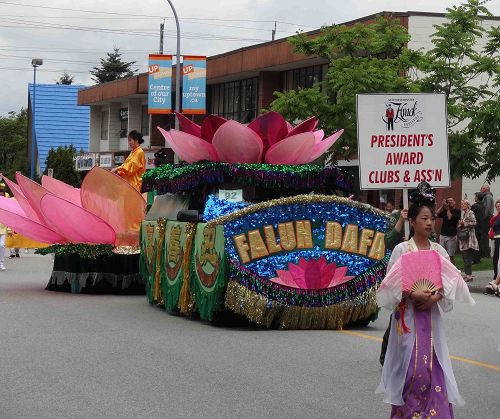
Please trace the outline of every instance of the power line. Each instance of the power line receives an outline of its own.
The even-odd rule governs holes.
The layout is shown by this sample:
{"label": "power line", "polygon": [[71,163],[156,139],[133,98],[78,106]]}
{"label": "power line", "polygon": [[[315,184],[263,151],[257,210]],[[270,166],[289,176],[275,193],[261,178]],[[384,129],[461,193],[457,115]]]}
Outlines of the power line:
{"label": "power line", "polygon": [[[47,16],[31,15],[33,16],[25,15],[4,15],[3,18],[39,18],[43,17],[45,19],[69,19],[92,20],[125,20],[136,19],[138,16],[130,17],[108,17],[87,16],[83,17],[77,16]],[[196,21],[189,18],[182,18],[178,20],[188,23],[201,25],[205,25],[228,28],[232,28],[250,30],[269,32],[271,30],[267,28],[260,28],[243,26],[233,25],[226,25],[218,23],[212,23]],[[152,16],[148,17],[144,16],[144,19],[156,20],[160,20],[163,18],[154,17]],[[280,30],[281,33],[295,34],[295,31],[286,31]],[[167,19],[173,19],[172,17]],[[304,26],[302,25],[296,25],[299,26]],[[283,22],[275,21],[281,23]]]}
{"label": "power line", "polygon": [[[156,16],[139,14],[126,13],[114,12],[100,11],[79,9],[65,8],[49,6],[44,6],[21,3],[0,0],[0,4],[7,4],[25,7],[67,11],[88,13],[95,14],[101,14],[123,16],[155,18],[160,18],[160,16]],[[205,18],[191,17],[187,17],[181,20],[210,21],[217,21],[240,22],[267,23],[272,23],[276,22],[287,25],[307,27],[316,29],[318,27],[274,20],[262,20],[240,19]],[[165,17],[161,16],[161,18],[170,19],[175,19],[172,17]]]}

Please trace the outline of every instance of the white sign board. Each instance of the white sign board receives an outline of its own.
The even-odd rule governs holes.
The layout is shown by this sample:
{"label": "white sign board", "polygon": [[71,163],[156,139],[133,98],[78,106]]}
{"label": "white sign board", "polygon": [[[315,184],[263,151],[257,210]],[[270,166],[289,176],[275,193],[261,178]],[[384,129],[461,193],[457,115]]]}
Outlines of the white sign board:
{"label": "white sign board", "polygon": [[447,127],[446,98],[444,94],[397,94],[357,94],[357,117],[360,189],[369,189],[415,188],[422,181],[426,181],[433,187],[450,187]]}
{"label": "white sign board", "polygon": [[112,168],[113,166],[113,154],[100,154],[99,157],[99,166],[105,168]]}
{"label": "white sign board", "polygon": [[76,156],[76,170],[79,171],[87,171],[92,169],[96,164],[96,159],[95,154],[91,153],[87,153],[85,154],[81,154]]}
{"label": "white sign board", "polygon": [[155,167],[155,158],[154,156],[155,152],[150,151],[146,151],[145,154],[146,168],[147,170],[156,168]]}
{"label": "white sign board", "polygon": [[242,202],[243,200],[243,190],[241,189],[237,189],[235,190],[219,190],[219,199],[223,199],[232,202]]}

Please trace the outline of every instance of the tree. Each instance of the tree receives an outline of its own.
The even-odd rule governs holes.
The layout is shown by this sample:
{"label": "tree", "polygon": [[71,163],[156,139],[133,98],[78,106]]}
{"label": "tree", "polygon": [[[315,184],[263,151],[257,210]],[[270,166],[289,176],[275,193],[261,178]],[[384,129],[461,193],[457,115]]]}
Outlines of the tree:
{"label": "tree", "polygon": [[0,117],[0,171],[12,180],[16,171],[20,171],[27,175],[28,171],[27,146],[27,113],[24,108],[19,112],[9,112],[8,116],[4,117]]}
{"label": "tree", "polygon": [[91,79],[98,84],[132,76],[137,72],[131,68],[136,62],[134,61],[128,62],[124,62],[121,57],[121,54],[118,47],[114,47],[112,52],[107,54],[107,58],[101,58],[100,63],[100,67],[94,67],[90,72],[94,77]]}
{"label": "tree", "polygon": [[321,28],[321,34],[311,40],[303,33],[289,39],[296,52],[324,58],[329,61],[327,74],[323,83],[308,89],[302,89],[283,93],[275,92],[276,98],[271,105],[272,109],[281,113],[289,120],[302,120],[312,115],[318,116],[322,128],[328,135],[342,127],[346,131],[335,147],[335,155],[349,159],[357,152],[356,118],[356,94],[375,92],[409,92],[418,91],[418,85],[410,75],[414,75],[415,71],[421,64],[422,56],[419,52],[409,51],[406,47],[409,37],[406,28],[400,24],[398,19],[388,16],[376,18],[374,23],[367,25],[360,23],[351,26],[339,25]]}
{"label": "tree", "polygon": [[[469,0],[464,5],[447,9],[447,21],[441,25],[435,25],[436,32],[432,36],[434,48],[426,53],[423,69],[424,74],[421,80],[421,90],[428,92],[441,92],[447,94],[448,132],[450,147],[450,162],[452,177],[456,178],[462,175],[475,177],[486,171],[490,180],[499,174],[498,156],[500,151],[499,122],[499,114],[500,60],[498,52],[500,48],[500,31],[498,27],[488,30],[483,27],[481,15],[492,16],[484,5],[487,1]],[[486,47],[479,51],[477,46],[480,39],[486,39]]]}
{"label": "tree", "polygon": [[79,187],[81,181],[79,173],[75,170],[75,163],[74,159],[76,154],[76,150],[73,145],[68,146],[60,146],[56,149],[51,148],[46,159],[46,167],[43,174],[47,175],[49,168],[53,169],[53,177],[75,187]]}
{"label": "tree", "polygon": [[56,84],[61,85],[70,85],[72,84],[74,80],[74,76],[71,75],[66,71],[65,70],[56,83]]}

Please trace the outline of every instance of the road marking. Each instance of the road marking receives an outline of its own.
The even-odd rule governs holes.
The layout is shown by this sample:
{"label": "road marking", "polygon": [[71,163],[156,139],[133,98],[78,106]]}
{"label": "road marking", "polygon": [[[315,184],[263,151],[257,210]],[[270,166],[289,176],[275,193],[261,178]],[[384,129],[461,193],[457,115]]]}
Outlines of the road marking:
{"label": "road marking", "polygon": [[[469,364],[496,371],[500,372],[500,366],[490,364],[481,362],[466,358],[451,355],[450,358],[453,360],[458,361]],[[374,340],[381,343],[383,339],[379,337],[364,333],[347,330],[342,330],[338,332],[345,334],[371,340]]]}

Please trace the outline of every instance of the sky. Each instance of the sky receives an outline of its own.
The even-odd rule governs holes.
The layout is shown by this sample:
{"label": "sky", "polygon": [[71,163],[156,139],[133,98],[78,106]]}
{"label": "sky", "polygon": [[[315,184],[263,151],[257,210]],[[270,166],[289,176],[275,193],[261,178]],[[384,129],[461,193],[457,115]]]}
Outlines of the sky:
{"label": "sky", "polygon": [[[63,0],[0,0],[0,86],[1,90],[0,117],[27,106],[27,85],[34,80],[31,58],[42,58],[44,63],[37,71],[37,83],[55,83],[65,70],[74,77],[74,84],[93,85],[89,71],[115,47],[119,48],[125,61],[135,61],[134,69],[144,73],[147,68],[147,57],[149,53],[157,53],[159,48],[159,29],[161,22],[165,22],[164,54],[175,54],[176,42],[176,28],[171,9],[166,0],[106,0],[82,0],[76,3]],[[306,31],[316,29],[323,25],[338,24],[382,11],[419,11],[444,13],[447,7],[458,5],[463,1],[431,0],[325,0],[172,0],[180,20],[181,34],[181,54],[204,55],[209,56],[271,40],[271,34],[276,21],[276,39],[287,37],[300,30]],[[493,0],[486,5],[494,15],[500,16],[500,0]]]}

